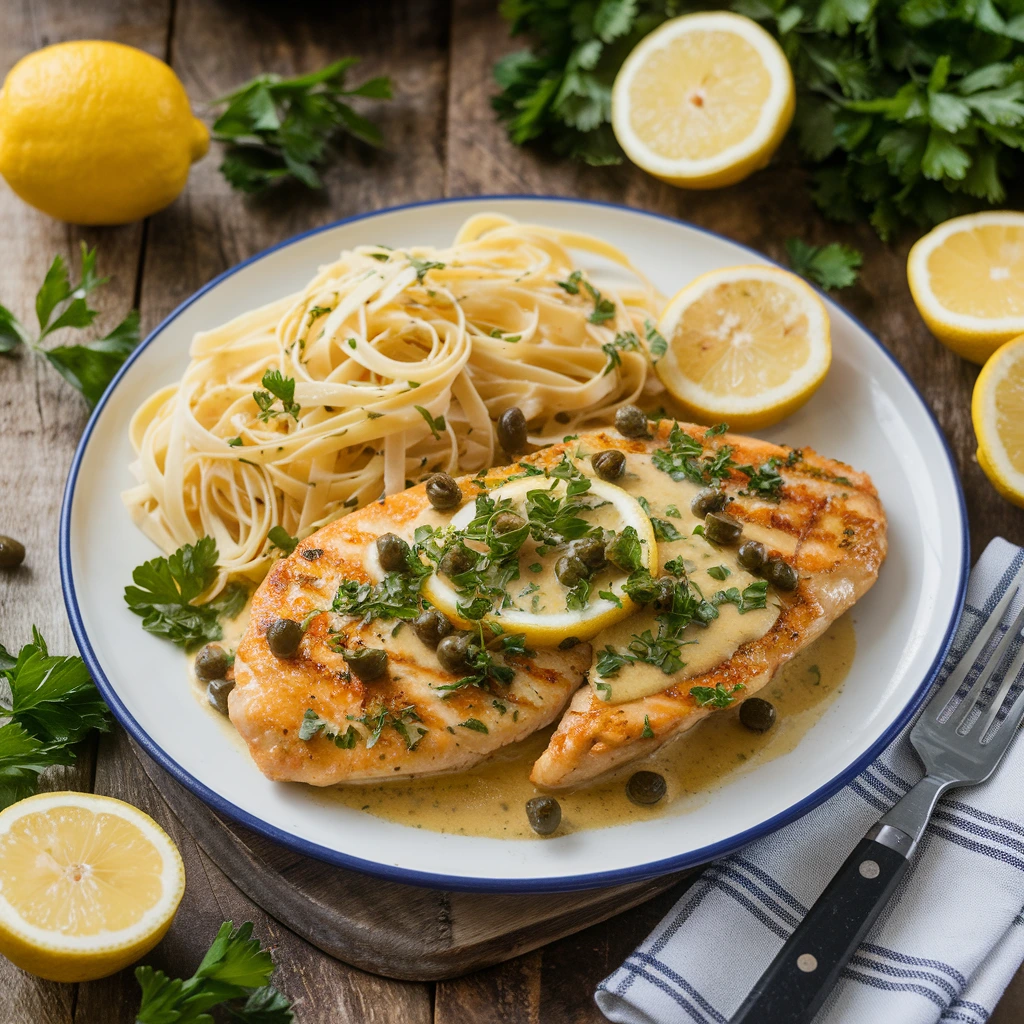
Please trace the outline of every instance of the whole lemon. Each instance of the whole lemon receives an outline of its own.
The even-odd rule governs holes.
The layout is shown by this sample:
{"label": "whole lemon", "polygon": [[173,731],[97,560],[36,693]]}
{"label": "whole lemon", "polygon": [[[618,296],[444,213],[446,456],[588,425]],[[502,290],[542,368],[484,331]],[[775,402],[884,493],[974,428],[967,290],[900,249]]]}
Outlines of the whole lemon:
{"label": "whole lemon", "polygon": [[0,174],[24,201],[59,220],[85,225],[120,224],[146,217],[171,203],[184,187],[190,164],[207,153],[210,136],[205,126],[191,114],[188,98],[179,79],[167,64],[136,48],[105,41],[75,41],[46,47],[26,56],[11,69],[0,92]]}

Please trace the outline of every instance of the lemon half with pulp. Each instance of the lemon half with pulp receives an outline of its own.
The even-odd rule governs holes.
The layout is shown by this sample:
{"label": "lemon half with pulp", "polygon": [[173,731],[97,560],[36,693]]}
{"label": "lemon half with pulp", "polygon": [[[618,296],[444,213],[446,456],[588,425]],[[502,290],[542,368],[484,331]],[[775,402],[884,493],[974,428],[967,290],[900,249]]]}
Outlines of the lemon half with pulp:
{"label": "lemon half with pulp", "polygon": [[908,255],[908,282],[916,306],[932,333],[945,345],[972,362],[983,363],[1002,344],[1024,332],[1024,212],[994,211],[958,217],[943,223],[916,242]]}
{"label": "lemon half with pulp", "polygon": [[[595,576],[595,584],[584,607],[572,610],[567,607],[566,588],[553,577],[554,562],[563,551],[550,550],[534,554],[533,542],[528,540],[520,550],[520,579],[508,585],[509,602],[485,615],[480,621],[498,628],[506,634],[524,634],[528,644],[553,647],[566,638],[588,639],[632,613],[635,604],[621,588],[629,574],[609,563],[608,568]],[[635,529],[640,546],[640,564],[649,570],[657,564],[657,547],[651,521],[635,498],[623,489],[598,478],[590,477],[591,488],[586,494],[602,504],[603,525],[619,534],[629,526]],[[475,628],[476,624],[459,609],[464,600],[443,574],[435,573],[424,582],[423,595],[450,619],[464,628]],[[558,498],[565,495],[565,483],[561,480],[535,476],[509,482],[486,493],[496,502],[509,498],[512,510],[522,514],[528,492],[553,488],[550,493]],[[476,515],[475,503],[467,503],[450,521],[456,531],[464,531]],[[535,584],[547,605],[534,608],[532,601],[520,595]],[[531,564],[542,566],[540,573],[533,573],[527,567]],[[614,599],[599,596],[601,591],[615,595]]]}
{"label": "lemon half with pulp", "polygon": [[972,403],[972,418],[978,441],[977,455],[979,464],[999,493],[1017,506],[1024,507],[1024,337],[1020,337],[1000,347],[984,366],[974,388]]}
{"label": "lemon half with pulp", "polygon": [[0,812],[0,952],[20,968],[40,977],[63,982],[93,980],[121,970],[148,952],[167,932],[184,892],[184,868],[176,846],[154,820],[138,809],[119,800],[87,793],[57,792],[27,798]]}
{"label": "lemon half with pulp", "polygon": [[793,76],[786,57],[776,41],[754,21],[725,11],[689,14],[670,20],[643,39],[627,58],[614,81],[612,99],[612,122],[615,135],[630,160],[651,174],[681,187],[704,189],[731,185],[767,164],[791,124],[795,108]]}
{"label": "lemon half with pulp", "polygon": [[659,330],[668,343],[667,353],[654,365],[658,377],[695,420],[706,423],[728,422],[735,430],[760,429],[774,424],[806,402],[827,374],[831,359],[829,316],[822,300],[800,277],[779,268],[751,265],[711,271],[697,278],[672,298],[659,321]]}

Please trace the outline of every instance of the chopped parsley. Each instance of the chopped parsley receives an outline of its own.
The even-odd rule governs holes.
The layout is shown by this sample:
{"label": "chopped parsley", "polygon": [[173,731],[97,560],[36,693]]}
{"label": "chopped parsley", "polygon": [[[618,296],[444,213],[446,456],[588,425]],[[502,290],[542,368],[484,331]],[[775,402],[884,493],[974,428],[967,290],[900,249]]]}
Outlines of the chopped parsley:
{"label": "chopped parsley", "polygon": [[383,705],[365,711],[363,716],[346,716],[348,720],[363,724],[370,732],[366,742],[366,748],[371,749],[378,742],[385,727],[389,726],[397,732],[404,741],[408,750],[413,751],[428,730],[421,725],[414,725],[410,731],[410,724],[422,722],[414,705],[409,705],[397,710],[390,709]]}
{"label": "chopped parsley", "polygon": [[736,693],[744,688],[743,684],[737,683],[730,690],[726,690],[721,682],[714,687],[695,686],[690,688],[689,693],[700,707],[707,707],[724,708],[729,706],[734,702]]}
{"label": "chopped parsley", "polygon": [[415,404],[414,409],[422,416],[436,441],[440,438],[440,432],[447,429],[444,416],[433,417],[427,409]]}
{"label": "chopped parsley", "polygon": [[653,323],[649,319],[645,323],[645,336],[648,343],[648,347],[653,361],[656,362],[662,358],[667,352],[668,345],[666,340],[659,332]]}
{"label": "chopped parsley", "polygon": [[621,351],[640,351],[640,342],[635,332],[631,331],[617,333],[613,341],[602,345],[602,350],[608,358],[608,362],[603,372],[603,376],[608,374],[622,363],[621,356]]}
{"label": "chopped parsley", "polygon": [[290,555],[295,549],[299,542],[297,537],[292,537],[282,526],[276,525],[268,531],[268,539],[271,544],[279,549],[286,555]]}
{"label": "chopped parsley", "polygon": [[319,317],[329,314],[332,310],[332,307],[327,307],[315,305],[308,312],[307,327],[311,326]]}
{"label": "chopped parsley", "polygon": [[718,565],[708,568],[707,571],[708,575],[719,581],[723,581],[732,573],[726,565]]}
{"label": "chopped parsley", "polygon": [[459,722],[460,727],[485,734],[489,733],[488,726],[478,719],[471,717],[460,723]]}
{"label": "chopped parsley", "polygon": [[676,481],[688,480],[706,486],[728,477],[735,464],[731,458],[732,448],[726,445],[706,453],[701,443],[680,428],[678,424],[674,424],[668,438],[668,447],[655,450],[652,454],[652,464]]}
{"label": "chopped parsley", "polygon": [[[293,378],[285,377],[277,369],[268,369],[264,374],[261,382],[265,390],[253,392],[253,398],[260,410],[259,419],[264,422],[283,413],[289,415],[297,422],[302,409],[294,400],[295,382]],[[279,410],[273,409],[274,401],[278,399],[283,407]]]}
{"label": "chopped parsley", "polygon": [[430,271],[444,269],[446,265],[446,263],[428,260],[420,260],[412,256],[408,256],[410,264],[416,273],[418,283],[423,283],[426,274]]}
{"label": "chopped parsley", "polygon": [[648,715],[645,715],[643,729],[641,733],[641,738],[653,738],[655,734],[650,724]]}
{"label": "chopped parsley", "polygon": [[344,733],[339,732],[331,723],[320,717],[311,707],[304,714],[299,733],[299,740],[307,741],[319,734],[330,740],[338,747],[342,749],[350,749],[354,748],[359,737],[358,731],[350,724]]}
{"label": "chopped parsley", "polygon": [[407,621],[416,617],[420,612],[420,589],[424,577],[430,574],[430,568],[422,563],[414,554],[410,554],[409,560],[410,572],[389,572],[377,583],[343,580],[339,586],[332,604],[333,611],[341,615],[360,616],[365,624],[377,619],[388,621],[396,619]]}
{"label": "chopped parsley", "polygon": [[716,607],[724,603],[730,603],[735,605],[741,614],[753,610],[766,608],[766,603],[768,583],[764,580],[758,580],[747,586],[741,593],[738,588],[734,587],[716,592],[711,599],[711,603]]}
{"label": "chopped parsley", "polygon": [[739,493],[746,496],[757,497],[770,501],[777,502],[781,499],[781,490],[784,483],[783,479],[777,470],[781,460],[774,455],[756,469],[752,466],[736,466],[737,470],[748,476],[748,484]]}

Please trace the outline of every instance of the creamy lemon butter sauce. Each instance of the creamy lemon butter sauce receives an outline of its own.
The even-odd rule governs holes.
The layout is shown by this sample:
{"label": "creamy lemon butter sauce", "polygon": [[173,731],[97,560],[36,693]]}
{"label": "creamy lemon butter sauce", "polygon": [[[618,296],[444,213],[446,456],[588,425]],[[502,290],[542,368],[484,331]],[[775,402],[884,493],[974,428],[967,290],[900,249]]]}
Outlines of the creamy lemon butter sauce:
{"label": "creamy lemon butter sauce", "polygon": [[[778,713],[775,725],[766,733],[758,734],[740,725],[737,706],[715,713],[650,757],[632,763],[588,787],[554,794],[562,807],[561,834],[685,812],[703,802],[716,788],[740,774],[793,750],[838,693],[855,655],[854,624],[848,612],[829,627],[826,633],[786,665],[758,695],[773,702]],[[547,745],[553,726],[499,752],[489,761],[470,770],[450,776],[338,787],[320,794],[326,806],[336,802],[405,825],[445,833],[505,839],[539,839],[528,825],[524,809],[526,801],[542,792],[528,780],[533,763]],[[634,805],[625,795],[625,781],[640,768],[661,773],[667,781],[667,796],[651,808]]]}

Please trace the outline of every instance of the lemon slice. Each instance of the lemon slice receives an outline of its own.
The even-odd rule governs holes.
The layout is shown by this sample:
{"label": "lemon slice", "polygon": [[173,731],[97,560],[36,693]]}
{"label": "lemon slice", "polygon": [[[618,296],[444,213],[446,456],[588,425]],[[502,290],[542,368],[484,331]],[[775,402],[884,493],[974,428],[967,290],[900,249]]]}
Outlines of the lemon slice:
{"label": "lemon slice", "polygon": [[972,418],[978,441],[977,455],[979,464],[999,493],[1016,505],[1024,507],[1024,337],[1020,337],[998,349],[981,371],[974,389],[972,401]]}
{"label": "lemon slice", "polygon": [[963,216],[945,222],[920,239],[909,252],[907,270],[909,287],[919,312],[935,336],[948,347],[970,361],[982,364],[1000,345],[1024,332],[1024,212],[997,211]]}
{"label": "lemon slice", "polygon": [[761,429],[777,422],[806,402],[824,379],[831,362],[829,315],[816,293],[799,277],[775,267],[744,266],[707,272],[677,293],[667,305],[658,326],[668,343],[667,354],[655,364],[657,376],[693,418],[710,424],[725,421],[735,430]]}
{"label": "lemon slice", "polygon": [[[567,590],[554,576],[554,563],[564,550],[539,552],[529,539],[520,550],[520,579],[509,583],[506,591],[515,604],[487,614],[479,621],[497,626],[506,634],[524,634],[528,644],[552,648],[568,637],[586,640],[631,614],[635,603],[621,590],[628,574],[612,565],[596,574],[589,599],[583,608],[570,610],[566,605]],[[603,526],[621,534],[628,526],[635,529],[640,545],[640,564],[649,571],[657,562],[657,547],[651,521],[638,502],[626,491],[601,479],[590,477],[591,488],[586,495],[607,504],[602,511]],[[463,628],[476,628],[476,623],[468,619],[458,608],[463,600],[443,575],[435,573],[424,582],[423,594],[431,603]],[[511,499],[513,509],[522,513],[528,491],[553,489],[551,493],[557,497],[566,494],[563,480],[530,477],[510,482],[487,493],[496,501]],[[475,506],[471,503],[464,506],[451,520],[454,530],[465,530],[476,514]],[[535,585],[546,603],[534,608],[529,595],[522,594]],[[601,591],[615,595],[615,600],[599,596]],[[541,565],[541,572],[533,573],[528,566]]]}
{"label": "lemon slice", "polygon": [[624,62],[614,82],[612,97],[612,122],[615,135],[629,158],[644,170],[675,185],[691,188],[717,188],[737,182],[767,164],[789,127],[794,114],[794,85],[791,69],[780,46],[764,29],[748,18],[725,12],[688,14],[671,20],[644,38]]}
{"label": "lemon slice", "polygon": [[149,816],[128,804],[105,796],[59,791],[22,800],[0,812],[0,952],[20,968],[40,977],[63,982],[91,980],[115,973],[147,953],[166,933],[184,892],[185,878],[181,857],[171,839]]}

